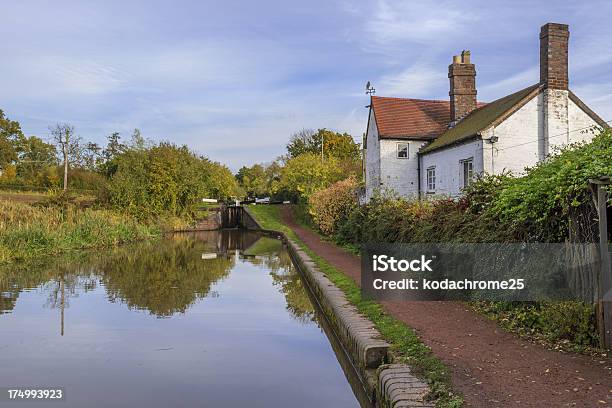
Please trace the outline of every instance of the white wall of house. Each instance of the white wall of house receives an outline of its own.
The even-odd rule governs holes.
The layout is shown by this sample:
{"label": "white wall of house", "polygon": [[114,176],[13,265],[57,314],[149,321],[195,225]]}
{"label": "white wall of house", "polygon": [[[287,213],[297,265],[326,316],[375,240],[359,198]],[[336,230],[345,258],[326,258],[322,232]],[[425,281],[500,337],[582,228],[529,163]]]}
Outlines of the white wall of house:
{"label": "white wall of house", "polygon": [[[417,198],[419,190],[418,183],[418,150],[426,143],[423,141],[392,139],[380,139],[381,175],[381,190],[391,190],[404,197]],[[398,145],[402,146],[408,144],[408,158],[397,158]]]}
{"label": "white wall of house", "polygon": [[[379,139],[373,109],[370,114],[365,155],[365,169],[366,201],[371,199],[376,192],[389,190],[405,197],[418,196],[418,161],[417,152],[425,142],[396,139]],[[408,158],[397,158],[398,144],[408,144]]]}
{"label": "white wall of house", "polygon": [[[528,102],[497,126],[489,129],[482,136],[484,140],[483,150],[484,171],[489,174],[500,174],[508,171],[519,175],[526,167],[535,165],[539,159],[539,152],[542,148],[543,128],[543,111],[542,107],[543,101],[542,95],[540,94]],[[493,145],[487,142],[493,135],[499,140]]]}
{"label": "white wall of house", "polygon": [[585,128],[593,129],[593,127],[599,127],[593,118],[590,116],[575,103],[570,98],[568,105],[569,131],[569,142],[572,143],[592,140],[594,135],[593,132],[585,130]]}
{"label": "white wall of house", "polygon": [[490,174],[500,174],[505,171],[509,171],[517,175],[523,174],[526,167],[531,167],[558,148],[568,144],[592,139],[593,133],[577,131],[581,129],[596,126],[596,122],[576,104],[569,99],[567,91],[556,91],[552,93],[540,93],[497,126],[489,129],[483,133],[482,138],[488,139],[495,135],[499,140],[493,145],[485,141],[483,145],[483,151],[484,171]]}
{"label": "white wall of house", "polygon": [[366,135],[365,164],[365,173],[366,201],[369,201],[375,193],[380,187],[380,183],[381,179],[380,174],[380,142],[378,136],[378,132],[374,116],[374,112],[370,108],[369,120],[369,124]]}
{"label": "white wall of house", "polygon": [[[450,196],[454,197],[460,195],[464,185],[463,168],[463,161],[473,159],[473,168],[474,174],[480,174],[483,170],[483,141],[478,139],[474,139],[461,144],[450,146],[427,153],[421,156],[421,191],[426,195],[435,195]],[[435,169],[435,190],[429,190],[427,180],[427,169]]]}

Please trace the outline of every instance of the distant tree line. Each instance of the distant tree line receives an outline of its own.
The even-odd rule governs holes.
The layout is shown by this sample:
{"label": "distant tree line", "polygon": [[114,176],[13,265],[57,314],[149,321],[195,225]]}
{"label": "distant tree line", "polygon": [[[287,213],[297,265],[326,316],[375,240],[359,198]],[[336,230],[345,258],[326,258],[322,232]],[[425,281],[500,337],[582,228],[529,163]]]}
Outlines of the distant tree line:
{"label": "distant tree line", "polygon": [[267,196],[281,200],[303,201],[317,191],[327,187],[335,182],[352,176],[356,179],[361,180],[361,154],[360,145],[354,141],[353,137],[346,133],[339,133],[323,128],[316,131],[308,129],[300,130],[291,136],[286,146],[287,154],[280,157],[271,163],[265,164],[256,164],[250,167],[244,166],[236,173],[236,178],[246,197],[263,197]]}
{"label": "distant tree line", "polygon": [[0,188],[39,188],[75,191],[89,190],[97,195],[98,203],[142,217],[165,215],[181,216],[203,197],[209,197],[222,199],[235,196],[239,193],[238,183],[227,167],[189,150],[187,146],[178,146],[169,142],[155,143],[144,138],[137,128],[125,142],[119,132],[110,133],[105,147],[94,142],[84,141],[70,124],[59,123],[49,128],[51,140],[46,141],[36,136],[25,136],[18,121],[10,120],[0,109]]}

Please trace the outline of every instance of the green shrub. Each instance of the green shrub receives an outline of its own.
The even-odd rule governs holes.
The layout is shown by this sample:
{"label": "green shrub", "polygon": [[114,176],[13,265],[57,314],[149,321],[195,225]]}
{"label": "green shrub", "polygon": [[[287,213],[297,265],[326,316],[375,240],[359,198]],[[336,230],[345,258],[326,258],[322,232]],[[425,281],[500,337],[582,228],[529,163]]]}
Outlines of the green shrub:
{"label": "green shrub", "polygon": [[343,223],[347,217],[358,204],[356,195],[357,181],[352,176],[350,178],[337,182],[325,189],[316,192],[308,198],[310,213],[315,224],[320,231],[327,235],[331,235],[335,233],[339,224]]}
{"label": "green shrub", "polygon": [[534,241],[561,242],[567,237],[570,208],[578,207],[590,201],[589,179],[612,174],[612,130],[607,130],[594,137],[591,142],[572,145],[530,169],[524,177],[506,177],[491,201],[489,212],[514,229],[526,231],[526,239]]}
{"label": "green shrub", "polygon": [[567,344],[576,351],[599,346],[599,342],[596,329],[595,315],[593,306],[585,303],[572,301],[559,302],[476,302],[472,304],[476,310],[497,321],[505,328],[521,335],[539,339],[561,345],[565,349]]}
{"label": "green shrub", "polygon": [[155,146],[144,148],[131,148],[116,156],[108,166],[110,179],[107,188],[100,195],[100,199],[106,199],[114,209],[126,212],[142,220],[161,217],[182,217],[190,213],[194,203],[205,197],[221,199],[231,197],[237,193],[238,185],[230,170],[226,167],[199,156],[184,146],[180,147],[167,143],[162,143]]}

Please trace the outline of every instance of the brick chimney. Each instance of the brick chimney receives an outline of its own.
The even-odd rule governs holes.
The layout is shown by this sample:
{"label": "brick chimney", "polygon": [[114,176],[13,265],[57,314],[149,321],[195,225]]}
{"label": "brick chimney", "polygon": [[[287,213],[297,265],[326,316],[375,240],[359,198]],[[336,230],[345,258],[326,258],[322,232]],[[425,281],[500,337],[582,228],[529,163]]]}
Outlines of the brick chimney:
{"label": "brick chimney", "polygon": [[548,23],[541,27],[540,36],[540,81],[547,89],[568,90],[568,46],[569,34],[568,25],[556,23]]}
{"label": "brick chimney", "polygon": [[542,130],[538,138],[538,159],[543,160],[549,155],[552,136],[556,138],[552,141],[555,145],[564,140],[559,138],[565,134],[565,141],[569,142],[569,126],[568,55],[569,29],[567,24],[549,23],[541,27],[540,36],[540,82],[544,87],[542,95]]}
{"label": "brick chimney", "polygon": [[453,61],[449,68],[448,76],[450,80],[450,106],[451,120],[450,127],[454,126],[461,119],[474,110],[477,106],[475,78],[476,74],[475,67],[470,61],[470,51],[463,51],[460,56],[453,56]]}

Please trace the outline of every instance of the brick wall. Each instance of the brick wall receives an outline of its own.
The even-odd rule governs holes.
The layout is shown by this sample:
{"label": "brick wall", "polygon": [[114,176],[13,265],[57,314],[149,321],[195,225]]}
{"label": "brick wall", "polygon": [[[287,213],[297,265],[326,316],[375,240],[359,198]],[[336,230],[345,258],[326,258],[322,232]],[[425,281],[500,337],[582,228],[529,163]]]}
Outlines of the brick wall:
{"label": "brick wall", "polygon": [[477,95],[475,79],[476,73],[475,66],[470,61],[470,55],[469,51],[465,51],[459,56],[454,56],[452,65],[449,65],[449,71],[448,75],[450,82],[450,90],[449,94],[450,98],[451,122],[455,122],[463,118],[477,107]]}
{"label": "brick wall", "polygon": [[568,90],[568,49],[569,35],[568,24],[548,23],[541,27],[540,38],[540,81],[551,89]]}

